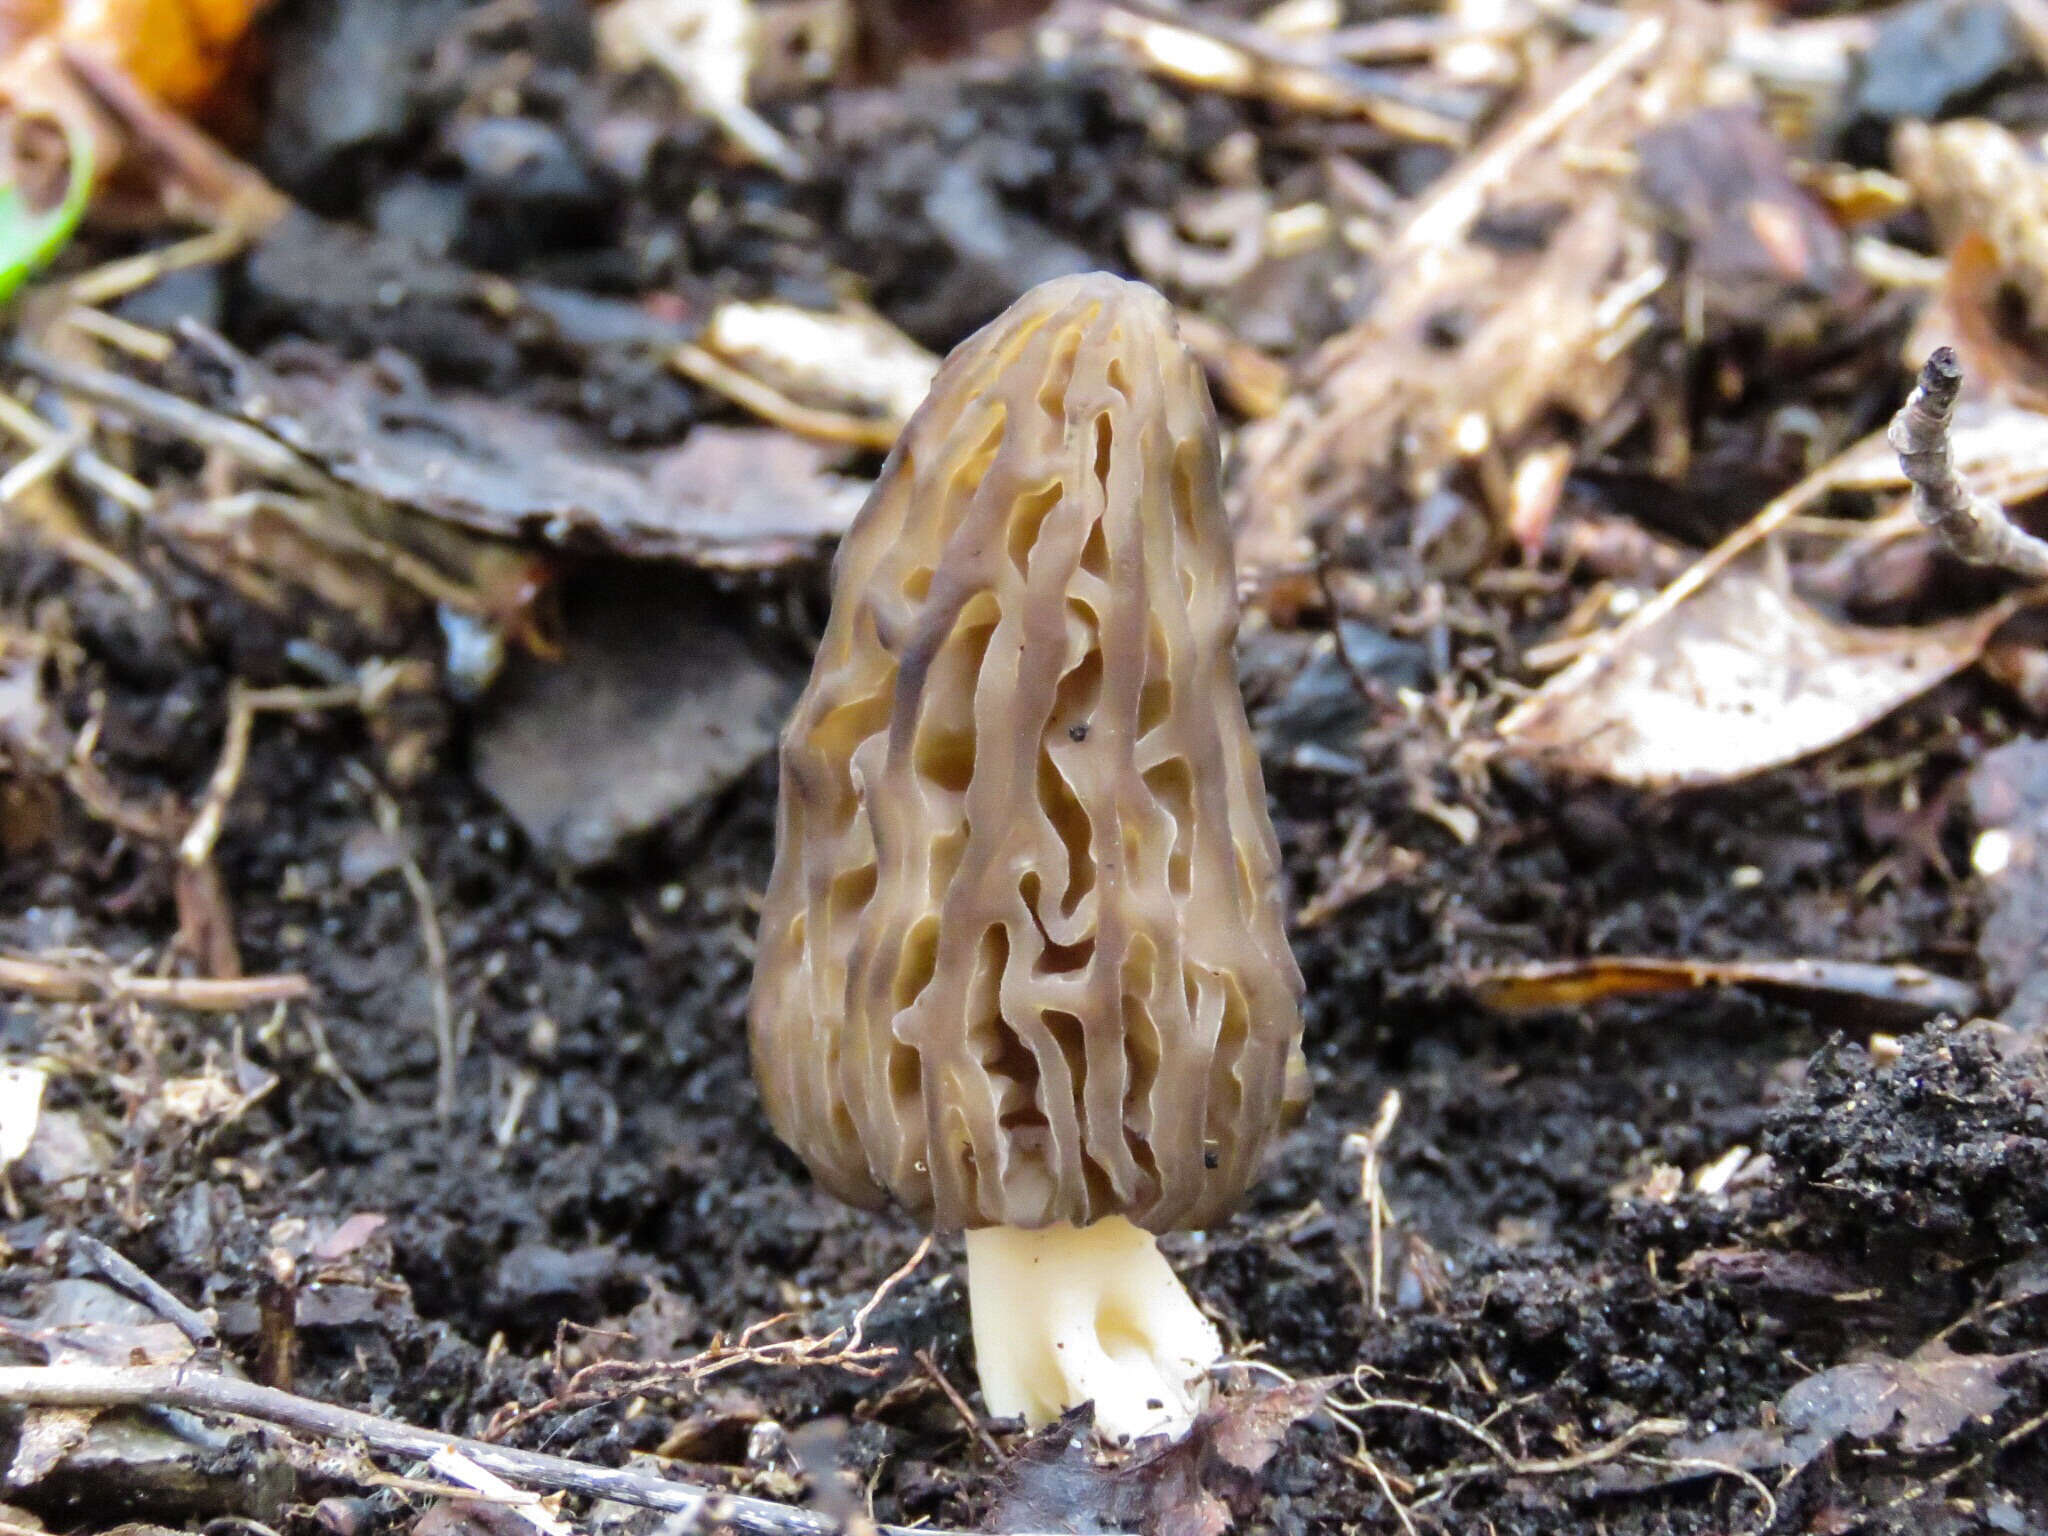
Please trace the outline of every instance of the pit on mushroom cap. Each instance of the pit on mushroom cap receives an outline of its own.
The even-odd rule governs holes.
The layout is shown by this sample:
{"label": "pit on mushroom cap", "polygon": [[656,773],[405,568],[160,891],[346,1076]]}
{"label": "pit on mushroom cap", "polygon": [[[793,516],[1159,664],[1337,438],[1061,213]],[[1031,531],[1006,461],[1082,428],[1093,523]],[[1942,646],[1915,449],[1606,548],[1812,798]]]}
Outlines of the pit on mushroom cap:
{"label": "pit on mushroom cap", "polygon": [[[1142,1232],[1212,1224],[1240,1199],[1277,1124],[1304,1100],[1298,976],[1276,894],[1277,852],[1234,668],[1235,567],[1219,498],[1216,424],[1204,382],[1157,293],[1096,273],[1035,289],[948,358],[838,553],[831,618],[806,690],[784,734],[776,862],[763,913],[749,1030],[769,1119],[828,1189],[861,1206],[892,1196],[939,1228],[1039,1230],[1035,1255],[1122,1255],[1105,1296],[1167,1270]],[[1168,1426],[1193,1411],[1178,1351],[1197,1335],[1175,1324],[1152,1364],[1169,1395]],[[991,1305],[1030,1310],[1032,1297],[976,1293],[977,1336]],[[970,1237],[970,1284],[984,1254],[1017,1251],[1017,1241]],[[1049,1395],[998,1391],[983,1355],[986,1394],[1027,1407]]]}

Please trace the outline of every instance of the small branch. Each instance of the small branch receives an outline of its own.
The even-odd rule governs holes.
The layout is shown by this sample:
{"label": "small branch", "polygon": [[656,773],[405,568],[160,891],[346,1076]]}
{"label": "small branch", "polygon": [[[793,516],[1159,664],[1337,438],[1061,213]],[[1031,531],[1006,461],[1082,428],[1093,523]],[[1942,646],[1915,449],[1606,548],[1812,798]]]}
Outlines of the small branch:
{"label": "small branch", "polygon": [[[318,1438],[356,1442],[374,1452],[421,1460],[450,1449],[511,1482],[681,1514],[705,1530],[719,1523],[745,1536],[832,1536],[835,1523],[816,1514],[758,1498],[724,1493],[630,1468],[600,1468],[558,1456],[475,1441],[328,1404],[210,1372],[171,1367],[59,1366],[0,1368],[0,1405],[54,1408],[169,1407],[252,1420]],[[911,1536],[901,1527],[880,1527],[885,1536]],[[922,1530],[918,1536],[946,1536]]]}
{"label": "small branch", "polygon": [[105,1243],[76,1230],[68,1236],[67,1248],[76,1261],[178,1328],[197,1350],[214,1348],[219,1341],[211,1318],[186,1304],[129,1259]]}
{"label": "small branch", "polygon": [[1953,463],[1951,426],[1964,375],[1953,348],[1941,347],[1930,356],[1909,399],[1890,424],[1886,439],[1899,455],[1901,469],[1913,487],[1912,506],[1917,517],[1963,560],[1995,566],[2032,581],[2048,580],[2048,543],[2018,527],[1997,501],[1973,492]]}
{"label": "small branch", "polygon": [[929,1350],[921,1348],[914,1352],[915,1359],[926,1375],[946,1399],[963,1425],[977,1441],[995,1465],[1001,1465],[1003,1460],[1001,1451],[989,1430],[964,1397],[946,1376]]}
{"label": "small branch", "polygon": [[23,957],[0,955],[0,992],[12,992],[57,1002],[100,1002],[129,1001],[201,1012],[226,1012],[310,998],[314,989],[306,976],[292,973],[221,979],[134,976],[97,968],[57,964]]}
{"label": "small branch", "polygon": [[199,867],[209,860],[222,829],[226,812],[246,766],[255,718],[261,712],[307,712],[364,707],[364,691],[358,684],[316,689],[289,687],[250,690],[237,682],[230,691],[229,714],[222,751],[206,790],[178,847],[179,859],[188,866]]}
{"label": "small branch", "polygon": [[336,484],[308,460],[257,426],[204,408],[182,397],[108,370],[77,363],[18,339],[5,349],[5,359],[60,390],[122,413],[163,433],[225,453],[250,469],[272,477],[310,496],[331,495]]}

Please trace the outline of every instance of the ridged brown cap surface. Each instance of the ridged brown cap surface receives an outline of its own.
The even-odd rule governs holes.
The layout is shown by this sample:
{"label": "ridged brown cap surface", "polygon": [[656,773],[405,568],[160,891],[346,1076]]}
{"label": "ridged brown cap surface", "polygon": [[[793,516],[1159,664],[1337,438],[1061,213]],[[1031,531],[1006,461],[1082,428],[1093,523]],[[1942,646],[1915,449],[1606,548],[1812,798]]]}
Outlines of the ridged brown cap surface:
{"label": "ridged brown cap surface", "polygon": [[762,915],[750,1024],[754,1068],[772,1124],[830,1190],[860,1206],[892,1196],[939,1228],[1091,1222],[1116,1213],[1154,1231],[1212,1224],[1235,1207],[1280,1120],[1307,1096],[1299,1043],[1301,978],[1287,944],[1276,885],[1277,851],[1233,663],[1237,614],[1231,546],[1219,497],[1217,430],[1206,387],[1163,299],[1145,287],[1097,274],[1045,283],[953,352],[837,555],[832,612],[810,681],[783,736],[776,860]]}

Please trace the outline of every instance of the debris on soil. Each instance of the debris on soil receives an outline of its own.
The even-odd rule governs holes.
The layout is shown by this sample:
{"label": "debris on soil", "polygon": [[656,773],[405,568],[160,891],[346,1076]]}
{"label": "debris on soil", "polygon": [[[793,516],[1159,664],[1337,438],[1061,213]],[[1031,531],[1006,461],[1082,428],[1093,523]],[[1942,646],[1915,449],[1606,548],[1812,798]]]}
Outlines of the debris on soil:
{"label": "debris on soil", "polygon": [[1946,1444],[1972,1422],[1991,1418],[2011,1397],[1999,1380],[2021,1356],[1961,1355],[1936,1339],[1904,1359],[1880,1356],[1836,1366],[1800,1381],[1778,1400],[1775,1427],[1674,1442],[1670,1448],[1674,1457],[1722,1461],[1751,1470],[1804,1466],[1844,1437],[1873,1441],[1894,1433],[1900,1450],[1917,1454]]}
{"label": "debris on soil", "polygon": [[1406,494],[1420,498],[1470,462],[1504,454],[1511,462],[1535,446],[1524,434],[1562,410],[1595,425],[1619,402],[1630,373],[1628,340],[1648,320],[1643,306],[1669,278],[1645,232],[1627,220],[1613,179],[1584,170],[1687,106],[1708,40],[1703,15],[1682,8],[1638,18],[1617,36],[1567,55],[1532,89],[1529,101],[1417,202],[1381,252],[1374,300],[1365,318],[1316,352],[1291,406],[1245,434],[1246,463],[1239,489],[1242,565],[1280,580],[1309,560],[1321,530],[1351,504],[1377,505],[1376,474],[1401,449]]}
{"label": "debris on soil", "polygon": [[1674,788],[1739,779],[1834,745],[1973,662],[2013,605],[1999,603],[1972,617],[1919,628],[1861,628],[1835,622],[1796,595],[1790,572],[1768,547],[1717,551],[1709,572],[1689,573],[1644,608],[1597,653],[1558,677],[1502,723],[1502,735],[1518,748],[1564,768],[1652,788]]}
{"label": "debris on soil", "polygon": [[1501,968],[1478,972],[1469,979],[1473,994],[1483,1006],[1509,1014],[1581,1008],[1601,1001],[1732,986],[1796,999],[1819,1014],[1838,1009],[1872,1022],[1915,1024],[1937,1015],[1968,1016],[1975,1010],[1978,995],[1972,986],[1910,966],[1882,966],[1830,960],[1684,961],[1645,957],[1601,956],[1585,960]]}
{"label": "debris on soil", "polygon": [[1246,1497],[1258,1493],[1257,1475],[1271,1460],[1291,1425],[1317,1411],[1328,1388],[1324,1383],[1302,1383],[1224,1395],[1202,1412],[1185,1438],[1156,1449],[1142,1449],[1121,1465],[1104,1465],[1089,1448],[1090,1411],[1077,1408],[1020,1447],[1004,1473],[1002,1490],[987,1517],[986,1529],[998,1532],[1125,1530],[1152,1536],[1221,1536],[1243,1515]]}
{"label": "debris on soil", "polygon": [[590,590],[566,605],[564,652],[554,659],[519,658],[502,679],[478,723],[475,746],[477,781],[502,803],[539,851],[574,868],[590,867],[613,857],[626,840],[664,825],[735,782],[770,750],[801,683],[801,672],[764,651],[685,579],[620,575],[593,580]]}
{"label": "debris on soil", "polygon": [[[1739,779],[1835,744],[1975,661],[1992,635],[2022,603],[2018,595],[1986,605],[1973,615],[1919,627],[1843,624],[1800,595],[1785,529],[1837,490],[1903,482],[1933,450],[1893,435],[1882,441],[1903,456],[1898,481],[1873,476],[1874,439],[1858,443],[1778,497],[1615,629],[1592,639],[1581,656],[1501,720],[1502,739],[1563,768],[1659,789]],[[1938,425],[1948,501],[1965,508],[1970,527],[1985,531],[1965,549],[1960,534],[1949,541],[1972,558],[1992,558],[1991,529],[2010,526],[1992,497],[1961,488],[1970,477],[2027,488],[2045,464],[2023,440],[1967,438],[1950,424],[1955,398],[1952,380]]]}

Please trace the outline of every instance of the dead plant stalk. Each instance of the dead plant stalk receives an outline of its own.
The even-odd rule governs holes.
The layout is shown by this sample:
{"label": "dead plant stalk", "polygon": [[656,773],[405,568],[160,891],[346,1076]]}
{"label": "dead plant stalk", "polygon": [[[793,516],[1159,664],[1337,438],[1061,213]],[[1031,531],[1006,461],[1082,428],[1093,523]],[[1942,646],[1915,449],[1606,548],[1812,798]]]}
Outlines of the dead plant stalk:
{"label": "dead plant stalk", "polygon": [[1952,348],[1940,347],[1926,360],[1913,393],[1892,421],[1886,437],[1899,456],[1902,471],[1912,485],[1912,507],[1920,521],[1935,532],[1954,553],[1970,562],[1995,566],[2031,581],[2048,581],[2048,543],[2017,526],[1999,502],[1975,492],[1954,465],[1950,431],[1964,376],[1959,360]]}
{"label": "dead plant stalk", "polygon": [[[721,1524],[746,1536],[831,1536],[835,1522],[807,1511],[672,1480],[634,1468],[602,1468],[545,1453],[509,1448],[406,1424],[215,1373],[176,1366],[119,1367],[56,1365],[0,1368],[0,1403],[11,1407],[107,1409],[122,1407],[173,1408],[250,1420],[322,1439],[353,1442],[379,1454],[423,1460],[450,1449],[508,1481],[683,1515],[698,1530]],[[880,1527],[886,1536],[911,1536],[903,1527]],[[920,1536],[945,1536],[925,1530]]]}

